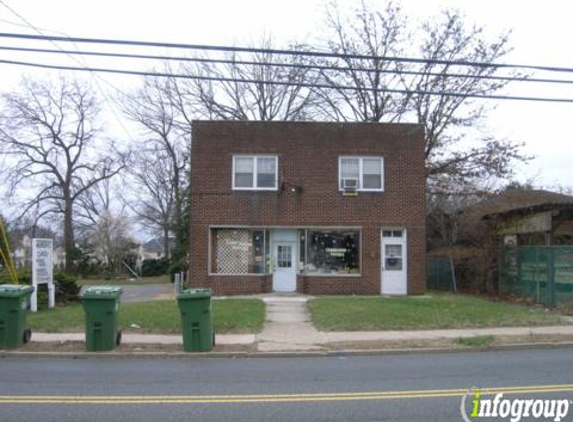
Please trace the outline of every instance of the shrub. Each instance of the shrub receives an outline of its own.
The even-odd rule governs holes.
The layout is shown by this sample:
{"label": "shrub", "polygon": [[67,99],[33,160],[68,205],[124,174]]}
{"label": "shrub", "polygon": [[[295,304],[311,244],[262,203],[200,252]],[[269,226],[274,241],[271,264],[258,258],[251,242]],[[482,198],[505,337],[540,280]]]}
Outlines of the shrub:
{"label": "shrub", "polygon": [[73,301],[77,301],[79,299],[80,287],[77,283],[77,278],[73,275],[62,272],[59,272],[54,275],[55,286],[56,290],[56,301],[64,303]]}
{"label": "shrub", "polygon": [[142,277],[150,277],[163,275],[169,272],[170,261],[166,258],[162,258],[160,259],[148,259],[143,261],[142,266]]}
{"label": "shrub", "polygon": [[[24,284],[28,284],[28,285],[32,284],[32,276],[30,271],[21,268],[16,270],[17,272],[19,283]],[[5,269],[4,271],[0,272],[0,284],[10,284],[13,282]]]}
{"label": "shrub", "polygon": [[[62,272],[56,272],[54,275],[54,282],[56,293],[56,301],[59,303],[65,303],[78,300],[79,298],[80,287],[75,276]],[[32,285],[32,274],[30,271],[23,269],[18,269],[18,277],[20,284]],[[48,302],[47,285],[43,284],[38,286],[38,303],[43,304]],[[0,284],[9,284],[11,281],[7,273],[0,273]]]}

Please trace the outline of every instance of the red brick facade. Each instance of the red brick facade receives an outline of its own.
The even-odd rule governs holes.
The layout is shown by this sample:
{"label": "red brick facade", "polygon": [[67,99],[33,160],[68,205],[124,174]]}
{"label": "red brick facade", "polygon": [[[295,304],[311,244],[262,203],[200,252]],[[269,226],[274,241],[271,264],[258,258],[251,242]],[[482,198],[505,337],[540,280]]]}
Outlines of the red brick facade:
{"label": "red brick facade", "polygon": [[[191,162],[190,263],[189,279],[191,286],[210,287],[217,294],[247,294],[269,292],[273,287],[273,275],[209,275],[210,226],[248,227],[359,227],[361,231],[361,275],[327,276],[297,275],[297,291],[312,294],[381,294],[381,229],[385,227],[406,228],[408,258],[407,262],[408,294],[423,294],[426,288],[425,259],[425,167],[423,127],[410,124],[212,121],[195,121],[193,125]],[[343,196],[339,189],[339,156],[384,156],[384,192],[359,192],[357,196]],[[270,192],[258,191],[233,191],[232,186],[232,157],[237,154],[278,155],[278,190]]]}

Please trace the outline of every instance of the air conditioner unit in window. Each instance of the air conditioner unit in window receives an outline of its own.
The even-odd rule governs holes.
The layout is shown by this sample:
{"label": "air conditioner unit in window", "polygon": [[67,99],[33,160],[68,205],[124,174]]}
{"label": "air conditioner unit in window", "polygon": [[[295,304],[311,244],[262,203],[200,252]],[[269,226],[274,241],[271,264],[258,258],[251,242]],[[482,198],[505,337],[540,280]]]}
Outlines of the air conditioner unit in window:
{"label": "air conditioner unit in window", "polygon": [[358,188],[358,179],[356,178],[343,178],[342,181],[342,189],[345,191],[353,192],[357,190]]}

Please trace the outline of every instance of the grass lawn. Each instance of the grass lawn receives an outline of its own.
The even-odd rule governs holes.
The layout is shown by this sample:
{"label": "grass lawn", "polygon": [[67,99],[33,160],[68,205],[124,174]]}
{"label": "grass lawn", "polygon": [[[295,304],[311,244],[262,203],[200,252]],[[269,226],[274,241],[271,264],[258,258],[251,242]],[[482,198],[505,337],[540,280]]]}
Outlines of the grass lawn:
{"label": "grass lawn", "polygon": [[394,298],[372,297],[332,297],[318,298],[308,302],[308,307],[314,323],[318,329],[326,331],[359,331],[401,329],[427,329],[473,327],[520,326],[562,324],[561,318],[556,314],[542,310],[504,302],[494,302],[474,296],[436,293],[421,297],[398,297]]}
{"label": "grass lawn", "polygon": [[[127,332],[172,334],[181,334],[180,314],[175,300],[137,303],[125,303],[120,305],[119,318],[122,331]],[[214,328],[216,333],[256,333],[261,331],[264,322],[265,306],[261,300],[255,299],[228,299],[212,301],[212,309]],[[28,320],[31,330],[41,332],[84,332],[84,314],[81,304],[73,304],[50,310],[41,310],[36,313],[28,313]],[[132,323],[142,328],[132,328]]]}
{"label": "grass lawn", "polygon": [[161,284],[170,284],[171,280],[169,275],[161,275],[163,276],[149,277],[145,277],[138,280],[136,279],[129,279],[125,278],[115,279],[108,279],[110,280],[96,278],[92,279],[91,278],[85,279],[79,279],[78,284],[82,286],[85,285],[108,285],[112,286],[131,285],[138,285]]}

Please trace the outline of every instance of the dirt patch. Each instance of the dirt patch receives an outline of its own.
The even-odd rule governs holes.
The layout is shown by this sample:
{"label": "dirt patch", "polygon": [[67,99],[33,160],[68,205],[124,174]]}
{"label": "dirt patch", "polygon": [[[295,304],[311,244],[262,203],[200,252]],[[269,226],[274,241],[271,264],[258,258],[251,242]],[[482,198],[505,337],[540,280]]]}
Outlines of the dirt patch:
{"label": "dirt patch", "polygon": [[[461,349],[467,349],[469,346],[460,345],[456,339],[433,339],[431,340],[410,340],[378,341],[337,342],[324,345],[329,350],[365,350],[388,349],[411,349],[434,348],[440,349],[444,348]],[[493,341],[483,348],[509,345],[538,343],[541,344],[556,344],[568,342],[573,342],[573,335],[539,335],[534,334],[522,336],[495,336]]]}
{"label": "dirt patch", "polygon": [[[78,341],[65,341],[61,342],[32,342],[12,350],[24,352],[77,353],[86,352],[85,343]],[[167,345],[163,344],[122,344],[114,349],[114,353],[127,353],[132,354],[143,353],[184,353],[182,345],[171,344]],[[242,353],[255,351],[255,345],[216,345],[212,351],[222,353]],[[102,352],[104,355],[106,352]]]}

